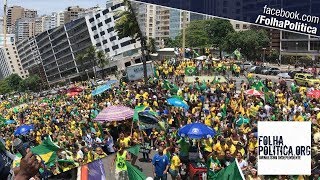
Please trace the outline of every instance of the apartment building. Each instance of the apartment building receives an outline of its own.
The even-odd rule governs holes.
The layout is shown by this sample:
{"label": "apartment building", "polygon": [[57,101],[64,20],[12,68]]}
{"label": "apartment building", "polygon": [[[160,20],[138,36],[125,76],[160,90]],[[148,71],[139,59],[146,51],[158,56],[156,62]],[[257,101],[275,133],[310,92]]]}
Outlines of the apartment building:
{"label": "apartment building", "polygon": [[83,8],[78,7],[80,6],[73,6],[66,8],[66,10],[64,12],[64,21],[65,23],[69,22],[73,20],[75,20],[79,18],[79,14],[85,11],[85,9]]}
{"label": "apartment building", "polygon": [[23,39],[28,38],[35,35],[35,19],[33,18],[19,18],[15,23],[15,30],[16,40],[18,41]]}
{"label": "apartment building", "polygon": [[[124,10],[123,2],[108,8],[67,23],[62,26],[47,30],[37,35],[33,38],[29,38],[18,42],[18,50],[23,66],[27,69],[34,69],[33,72],[35,72],[42,67],[45,75],[45,79],[48,84],[52,84],[69,79],[77,78],[86,73],[85,70],[92,71],[93,67],[91,62],[87,62],[83,65],[78,64],[76,60],[77,56],[91,46],[95,46],[99,50],[103,50],[111,59],[107,69],[117,69],[119,70],[136,62],[135,60],[139,59],[139,54],[140,43],[128,37],[120,39],[114,29],[115,23],[119,17],[115,11]],[[102,70],[97,67],[96,66],[97,71]],[[39,60],[42,64],[38,64]]]}
{"label": "apartment building", "polygon": [[[141,30],[143,34],[148,38],[146,39],[154,38],[158,47],[164,46],[164,39],[169,38],[174,38],[181,33],[183,25],[183,11],[161,7],[156,5],[152,5],[141,3],[134,2],[133,5],[135,9],[137,15],[137,19]],[[190,13],[186,11],[185,19],[186,25],[190,22]]]}
{"label": "apartment building", "polygon": [[[3,40],[0,43],[0,64],[1,78],[5,78],[11,75],[12,74],[18,74],[21,78],[25,78],[29,76],[27,71],[23,69],[15,44],[15,38],[14,34],[7,34],[6,37],[6,41],[5,45]],[[1,34],[0,39],[4,40],[4,36],[5,35]]]}

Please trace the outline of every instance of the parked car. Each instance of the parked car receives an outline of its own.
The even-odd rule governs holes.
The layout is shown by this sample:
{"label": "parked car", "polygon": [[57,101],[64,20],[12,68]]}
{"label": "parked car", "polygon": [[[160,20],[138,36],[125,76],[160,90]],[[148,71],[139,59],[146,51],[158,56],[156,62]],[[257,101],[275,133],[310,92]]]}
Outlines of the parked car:
{"label": "parked car", "polygon": [[257,74],[262,74],[262,71],[266,69],[268,67],[261,66],[259,66],[255,68],[254,73]]}
{"label": "parked car", "polygon": [[276,75],[280,73],[281,72],[279,68],[271,67],[272,68],[268,68],[265,72],[264,70],[264,74],[269,75]]}
{"label": "parked car", "polygon": [[297,85],[302,85],[308,87],[312,86],[316,84],[319,84],[320,82],[320,80],[315,78],[313,75],[306,73],[296,73],[294,77],[294,80]]}
{"label": "parked car", "polygon": [[305,71],[301,70],[299,71],[289,71],[288,74],[291,78],[294,78],[295,76],[295,74],[300,73],[307,73]]}
{"label": "parked car", "polygon": [[249,74],[250,73],[254,73],[256,68],[259,66],[254,66],[248,69]]}
{"label": "parked car", "polygon": [[245,63],[241,64],[240,68],[241,66],[241,69],[246,70],[250,69],[253,65],[251,62],[243,62]]}

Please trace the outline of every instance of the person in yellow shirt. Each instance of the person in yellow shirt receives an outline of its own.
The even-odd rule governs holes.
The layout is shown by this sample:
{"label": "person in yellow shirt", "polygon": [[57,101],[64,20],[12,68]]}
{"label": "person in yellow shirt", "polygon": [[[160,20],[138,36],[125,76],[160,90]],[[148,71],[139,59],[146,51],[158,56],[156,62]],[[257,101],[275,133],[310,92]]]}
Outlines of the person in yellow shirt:
{"label": "person in yellow shirt", "polygon": [[203,140],[202,139],[202,144],[204,148],[204,157],[206,158],[208,154],[212,153],[213,149],[213,143],[214,145],[213,140],[212,138],[208,138]]}
{"label": "person in yellow shirt", "polygon": [[210,126],[208,127],[212,127],[212,117],[210,113],[209,112],[205,112],[205,116],[206,114],[205,119],[205,125]]}
{"label": "person in yellow shirt", "polygon": [[129,137],[125,137],[123,133],[121,133],[119,138],[118,141],[119,144],[123,144],[125,148],[128,148],[129,146],[129,142],[130,144],[131,138]]}
{"label": "person in yellow shirt", "polygon": [[255,148],[258,148],[258,143],[257,138],[252,135],[254,134],[249,135],[252,137],[249,139],[248,146],[249,151],[253,153],[255,150]]}
{"label": "person in yellow shirt", "polygon": [[227,139],[226,141],[226,145],[227,144],[231,154],[234,155],[235,155],[236,149],[235,145],[233,144],[231,139]]}
{"label": "person in yellow shirt", "polygon": [[299,111],[297,112],[296,113],[293,118],[294,121],[300,121],[298,122],[304,121],[304,119],[300,112]]}
{"label": "person in yellow shirt", "polygon": [[225,155],[225,151],[229,148],[227,144],[226,143],[225,139],[223,138],[222,138],[214,145],[213,150],[217,152],[218,154],[218,159],[223,159],[224,155]]}
{"label": "person in yellow shirt", "polygon": [[171,176],[172,180],[180,179],[179,174],[179,168],[182,164],[178,155],[179,154],[179,150],[176,146],[171,153],[172,154],[171,156],[171,160],[170,165],[169,172]]}

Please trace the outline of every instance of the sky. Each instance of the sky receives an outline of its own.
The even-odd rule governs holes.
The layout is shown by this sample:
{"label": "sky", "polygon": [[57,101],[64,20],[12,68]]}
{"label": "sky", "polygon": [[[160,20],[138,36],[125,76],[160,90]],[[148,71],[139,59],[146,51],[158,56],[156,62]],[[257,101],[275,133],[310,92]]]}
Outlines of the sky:
{"label": "sky", "polygon": [[[98,5],[101,7],[105,7],[106,5],[107,0],[7,0],[7,3],[8,7],[15,5],[18,5],[28,9],[34,9],[38,11],[38,15],[50,14],[53,12],[57,12],[65,10],[66,7],[79,5],[81,7],[85,8],[92,7]],[[1,0],[0,3],[0,16],[3,16],[3,0]]]}

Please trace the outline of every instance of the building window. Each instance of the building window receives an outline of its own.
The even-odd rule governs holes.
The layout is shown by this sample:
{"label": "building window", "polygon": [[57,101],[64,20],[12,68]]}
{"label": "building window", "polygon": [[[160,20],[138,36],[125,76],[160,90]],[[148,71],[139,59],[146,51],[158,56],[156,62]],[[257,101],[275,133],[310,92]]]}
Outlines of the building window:
{"label": "building window", "polygon": [[102,11],[103,15],[107,14],[109,11],[109,9],[106,9]]}
{"label": "building window", "polygon": [[97,43],[96,46],[99,47],[101,46],[101,43]]}
{"label": "building window", "polygon": [[98,28],[95,26],[91,28],[92,30],[93,31],[94,31]]}
{"label": "building window", "polygon": [[10,55],[8,51],[7,54],[8,55]]}
{"label": "building window", "polygon": [[94,18],[93,17],[89,19],[89,21],[90,23],[94,21]]}
{"label": "building window", "polygon": [[110,38],[110,40],[111,42],[115,40],[116,40],[116,36],[114,36]]}
{"label": "building window", "polygon": [[19,66],[21,66],[20,62],[18,65]]}
{"label": "building window", "polygon": [[100,13],[95,15],[96,19],[98,19],[100,17]]}
{"label": "building window", "polygon": [[123,47],[129,45],[130,45],[130,40],[122,43],[121,42],[121,47]]}
{"label": "building window", "polygon": [[9,59],[11,59],[10,55],[8,58]]}
{"label": "building window", "polygon": [[15,72],[14,68],[13,70],[12,68],[12,72]]}
{"label": "building window", "polygon": [[240,29],[240,24],[236,24],[236,29]]}
{"label": "building window", "polygon": [[101,27],[103,25],[101,21],[99,24],[98,22],[98,27]]}
{"label": "building window", "polygon": [[106,25],[107,24],[111,22],[111,18],[109,18],[105,20]]}
{"label": "building window", "polygon": [[17,54],[15,57],[18,58]]}
{"label": "building window", "polygon": [[106,39],[102,41],[104,43],[102,44],[107,44],[108,43],[107,39]]}
{"label": "building window", "polygon": [[110,27],[112,28],[108,28],[107,31],[109,33],[112,31],[114,31],[114,27]]}
{"label": "building window", "polygon": [[110,51],[110,49],[108,47],[106,50],[105,48],[105,53],[111,52]]}
{"label": "building window", "polygon": [[119,47],[120,46],[116,45],[111,48],[114,50],[115,50],[119,48]]}
{"label": "building window", "polygon": [[24,78],[24,76],[21,77]]}
{"label": "building window", "polygon": [[11,68],[14,68],[13,64],[12,66],[11,64]]}
{"label": "building window", "polygon": [[12,64],[12,61],[10,61],[10,64]]}
{"label": "building window", "polygon": [[22,69],[23,68],[19,68],[20,72]]}
{"label": "building window", "polygon": [[247,24],[243,24],[243,29],[247,29]]}
{"label": "building window", "polygon": [[100,33],[101,36],[105,35],[105,31],[103,31],[101,32]]}
{"label": "building window", "polygon": [[100,38],[99,37],[99,35],[97,33],[95,36],[94,34],[94,39]]}

